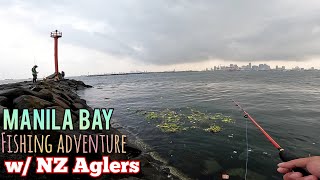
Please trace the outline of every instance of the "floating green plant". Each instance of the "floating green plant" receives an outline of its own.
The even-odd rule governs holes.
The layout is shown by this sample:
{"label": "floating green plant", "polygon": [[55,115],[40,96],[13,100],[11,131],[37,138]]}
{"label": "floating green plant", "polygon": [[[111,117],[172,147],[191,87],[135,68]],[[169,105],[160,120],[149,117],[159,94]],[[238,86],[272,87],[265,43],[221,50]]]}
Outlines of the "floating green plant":
{"label": "floating green plant", "polygon": [[[202,129],[206,131],[216,133],[222,131],[222,129],[219,123],[233,123],[234,121],[230,116],[226,116],[221,113],[217,113],[213,114],[209,113],[206,113],[189,108],[190,110],[190,114],[177,113],[177,112],[169,109],[165,109],[161,111],[145,111],[139,110],[135,112],[142,115],[143,115],[147,121],[154,120],[153,123],[164,132],[168,132],[173,133],[177,132],[190,130],[195,129]],[[209,127],[204,129],[203,127]]]}
{"label": "floating green plant", "polygon": [[146,119],[149,120],[158,119],[159,115],[155,112],[147,112],[146,115]]}
{"label": "floating green plant", "polygon": [[198,121],[204,121],[209,120],[210,116],[209,118],[209,114],[204,113],[196,110],[191,109],[191,114],[187,116],[188,120],[192,122],[196,121],[200,122]]}
{"label": "floating green plant", "polygon": [[217,133],[221,131],[223,129],[221,127],[216,125],[213,125],[208,128],[204,129],[207,133],[208,132]]}
{"label": "floating green plant", "polygon": [[180,121],[181,117],[182,116],[178,114],[174,111],[172,111],[168,109],[167,110],[160,112],[160,115],[163,120],[164,121],[168,123],[178,123],[176,122]]}
{"label": "floating green plant", "polygon": [[224,116],[222,120],[221,121],[225,123],[234,123],[234,120],[229,116]]}
{"label": "floating green plant", "polygon": [[210,117],[210,119],[215,120],[219,120],[223,118],[224,117],[222,113],[216,113]]}
{"label": "floating green plant", "polygon": [[168,132],[172,133],[177,132],[182,130],[184,129],[179,126],[179,125],[171,123],[163,123],[156,126],[159,128],[164,132]]}

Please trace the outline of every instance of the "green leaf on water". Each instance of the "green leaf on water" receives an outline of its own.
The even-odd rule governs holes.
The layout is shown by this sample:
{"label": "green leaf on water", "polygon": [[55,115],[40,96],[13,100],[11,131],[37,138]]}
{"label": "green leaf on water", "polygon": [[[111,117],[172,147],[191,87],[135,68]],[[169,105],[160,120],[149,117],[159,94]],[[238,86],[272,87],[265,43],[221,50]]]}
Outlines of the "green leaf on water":
{"label": "green leaf on water", "polygon": [[171,123],[163,123],[156,126],[159,127],[163,132],[167,132],[172,133],[177,132],[182,130],[184,129],[179,126],[179,125]]}
{"label": "green leaf on water", "polygon": [[159,117],[157,113],[155,112],[147,112],[146,115],[146,119],[148,120],[152,120],[160,118]]}
{"label": "green leaf on water", "polygon": [[209,113],[206,113],[189,108],[187,109],[190,110],[190,113],[182,114],[184,113],[178,113],[175,111],[169,109],[165,109],[161,111],[144,111],[140,110],[135,112],[146,117],[144,118],[148,121],[155,120],[151,122],[154,124],[164,132],[168,132],[173,133],[177,132],[190,130],[195,129],[201,129],[205,126],[210,127],[202,130],[215,133],[222,131],[222,128],[217,124],[226,123],[234,123],[234,118],[233,120],[230,116],[226,116],[221,113],[217,113],[213,114]]}
{"label": "green leaf on water", "polygon": [[225,123],[234,123],[234,120],[229,116],[224,116],[222,120],[221,121]]}
{"label": "green leaf on water", "polygon": [[219,126],[215,125],[212,125],[214,126],[210,126],[209,128],[203,129],[207,132],[210,132],[215,133],[219,132],[223,129]]}

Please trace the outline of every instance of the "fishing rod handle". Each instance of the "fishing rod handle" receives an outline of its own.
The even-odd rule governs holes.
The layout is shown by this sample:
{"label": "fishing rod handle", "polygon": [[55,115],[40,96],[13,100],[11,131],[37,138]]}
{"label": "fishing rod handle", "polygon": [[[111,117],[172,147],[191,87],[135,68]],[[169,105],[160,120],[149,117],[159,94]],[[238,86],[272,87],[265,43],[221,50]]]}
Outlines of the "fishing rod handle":
{"label": "fishing rod handle", "polygon": [[[298,157],[297,157],[292,154],[288,152],[283,149],[280,149],[279,153],[280,159],[284,162],[290,161],[292,160],[300,158]],[[291,169],[295,172],[300,172],[303,176],[307,176],[312,174],[305,169],[300,167],[296,167],[296,168]]]}

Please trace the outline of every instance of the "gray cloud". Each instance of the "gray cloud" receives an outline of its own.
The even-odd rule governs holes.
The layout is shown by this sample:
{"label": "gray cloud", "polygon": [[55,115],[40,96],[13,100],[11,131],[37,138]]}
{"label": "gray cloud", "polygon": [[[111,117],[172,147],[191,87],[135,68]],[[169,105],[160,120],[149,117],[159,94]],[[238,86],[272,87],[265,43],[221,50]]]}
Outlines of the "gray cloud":
{"label": "gray cloud", "polygon": [[[18,1],[11,3],[7,2],[8,6],[22,3],[26,9],[35,12],[44,10],[53,15],[57,14],[57,19],[61,18],[61,29],[65,36],[63,41],[80,46],[91,48],[118,56],[128,57],[151,64],[170,64],[202,61],[211,58],[239,61],[260,60],[288,60],[301,61],[311,57],[319,56],[320,50],[320,5],[317,0],[304,3],[298,0],[282,1],[275,0],[267,1],[257,1],[253,0],[235,1],[206,0],[200,1],[173,0],[155,1],[138,1],[130,0],[120,1],[88,1],[84,0],[72,1],[38,1],[34,0],[26,2]],[[43,34],[48,33],[48,27],[54,27],[49,19],[39,17],[38,22],[28,23],[38,32]],[[88,23],[80,24],[82,20]]]}

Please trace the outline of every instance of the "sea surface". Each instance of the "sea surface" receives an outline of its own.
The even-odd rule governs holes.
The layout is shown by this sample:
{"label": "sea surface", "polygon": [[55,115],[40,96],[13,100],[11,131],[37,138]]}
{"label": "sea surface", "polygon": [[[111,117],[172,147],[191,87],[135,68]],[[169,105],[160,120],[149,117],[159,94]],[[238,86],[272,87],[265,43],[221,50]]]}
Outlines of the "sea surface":
{"label": "sea surface", "polygon": [[[112,125],[128,135],[128,139],[145,149],[146,152],[158,158],[183,178],[198,179],[218,179],[220,172],[229,173],[235,179],[244,179],[247,155],[246,132],[246,123],[247,121],[249,150],[247,179],[282,179],[281,175],[276,172],[277,165],[280,161],[277,151],[255,126],[244,118],[240,110],[233,104],[232,99],[240,102],[244,109],[285,149],[298,156],[303,157],[311,155],[320,155],[320,72],[216,72],[192,72],[139,74],[81,77],[75,78],[95,87],[78,92],[80,96],[85,99],[90,106],[96,108],[114,108],[114,114],[111,120]],[[190,109],[209,114],[221,113],[234,119],[235,123],[219,123],[223,130],[218,133],[207,132],[200,128],[188,129],[180,132],[172,133],[163,132],[158,128],[156,123],[147,119],[141,112],[160,112],[167,109],[182,114],[188,115]]]}
{"label": "sea surface", "polygon": [[[93,107],[102,108],[115,108],[112,122],[118,129],[129,133],[129,140],[135,137],[148,146],[147,151],[156,154],[164,160],[167,165],[175,168],[190,179],[218,179],[219,173],[224,171],[233,175],[239,179],[244,178],[247,154],[246,139],[246,120],[240,110],[233,104],[232,99],[238,101],[283,148],[298,156],[320,155],[320,72],[289,72],[200,72],[158,73],[87,77],[77,77],[86,83],[94,86],[94,88],[81,91],[80,95]],[[164,109],[168,109],[178,112],[186,112],[189,107],[205,113],[220,113],[231,116],[236,122],[223,124],[222,131],[218,133],[210,133],[197,128],[175,133],[166,133],[162,131],[138,112],[142,110],[147,111],[160,111]],[[248,136],[249,150],[247,179],[283,179],[276,171],[279,161],[278,152],[251,122],[248,122]]]}

